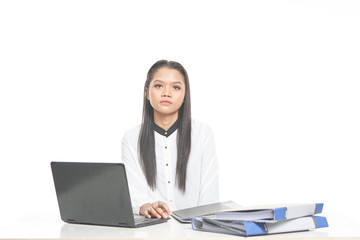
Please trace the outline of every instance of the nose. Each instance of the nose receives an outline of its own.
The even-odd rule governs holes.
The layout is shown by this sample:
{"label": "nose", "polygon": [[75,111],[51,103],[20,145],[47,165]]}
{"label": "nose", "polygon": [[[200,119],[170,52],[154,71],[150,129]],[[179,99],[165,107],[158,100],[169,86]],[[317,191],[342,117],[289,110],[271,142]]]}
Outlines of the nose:
{"label": "nose", "polygon": [[163,88],[162,97],[171,97],[171,91],[169,87],[167,86]]}

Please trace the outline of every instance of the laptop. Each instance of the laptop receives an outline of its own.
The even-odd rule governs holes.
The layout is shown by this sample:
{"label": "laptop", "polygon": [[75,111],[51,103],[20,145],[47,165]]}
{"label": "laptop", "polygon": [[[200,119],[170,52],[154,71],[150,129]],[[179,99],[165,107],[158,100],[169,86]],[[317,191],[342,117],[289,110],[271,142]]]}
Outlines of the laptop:
{"label": "laptop", "polygon": [[98,225],[128,227],[141,227],[168,221],[170,219],[159,219],[153,218],[149,219],[142,216],[133,214],[128,184],[126,174],[124,163],[93,163],[59,162],[51,162],[51,166],[59,207],[61,218],[64,222],[72,223]]}
{"label": "laptop", "polygon": [[173,217],[182,223],[189,223],[191,222],[191,218],[195,217],[206,216],[210,216],[216,213],[217,212],[225,211],[226,210],[228,211],[232,209],[237,209],[242,206],[232,201],[227,201],[225,202],[218,202],[189,208],[178,210],[172,212],[172,217]]}

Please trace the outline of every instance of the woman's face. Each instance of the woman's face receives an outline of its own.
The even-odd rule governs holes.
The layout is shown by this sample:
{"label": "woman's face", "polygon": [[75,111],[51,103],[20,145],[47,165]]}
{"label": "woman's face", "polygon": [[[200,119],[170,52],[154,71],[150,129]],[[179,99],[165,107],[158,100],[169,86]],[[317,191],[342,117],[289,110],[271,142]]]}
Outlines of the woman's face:
{"label": "woman's face", "polygon": [[182,105],[184,101],[186,87],[184,78],[182,74],[177,70],[165,67],[162,67],[155,72],[148,88],[145,89],[147,98],[154,109],[154,114],[166,116],[166,115],[170,115],[177,114],[179,109]]}

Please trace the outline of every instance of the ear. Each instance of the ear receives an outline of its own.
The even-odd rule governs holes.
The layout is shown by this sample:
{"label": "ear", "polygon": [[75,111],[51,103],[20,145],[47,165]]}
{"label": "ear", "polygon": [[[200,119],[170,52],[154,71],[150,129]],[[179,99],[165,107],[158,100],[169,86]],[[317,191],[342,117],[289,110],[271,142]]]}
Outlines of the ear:
{"label": "ear", "polygon": [[150,102],[149,95],[149,90],[146,86],[145,88],[145,93],[147,100],[149,100]]}

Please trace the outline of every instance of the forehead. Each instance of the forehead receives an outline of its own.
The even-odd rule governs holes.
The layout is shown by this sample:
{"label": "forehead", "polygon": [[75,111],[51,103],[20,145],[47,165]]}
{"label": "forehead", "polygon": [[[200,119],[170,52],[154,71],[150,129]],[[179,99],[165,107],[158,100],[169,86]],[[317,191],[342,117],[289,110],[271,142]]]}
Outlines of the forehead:
{"label": "forehead", "polygon": [[155,73],[154,73],[151,81],[155,81],[157,80],[165,82],[180,82],[184,84],[185,84],[185,80],[184,77],[181,73],[181,72],[175,69],[170,68],[166,67],[162,67],[155,71]]}

